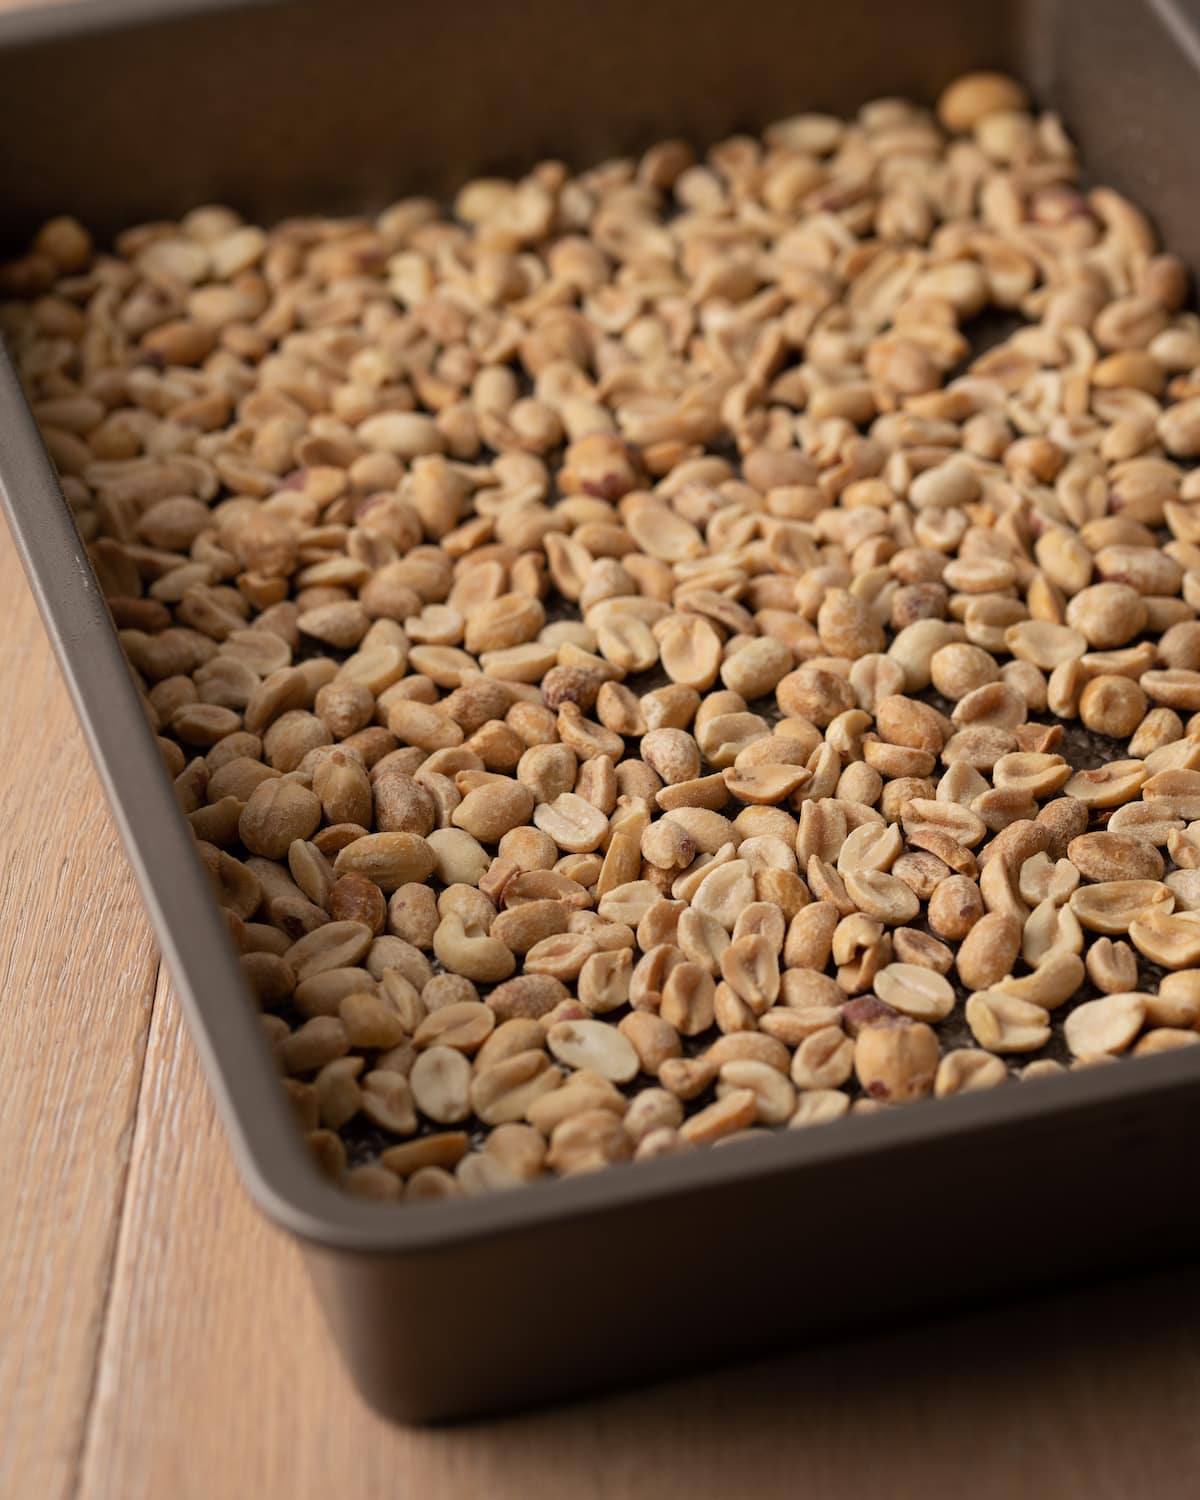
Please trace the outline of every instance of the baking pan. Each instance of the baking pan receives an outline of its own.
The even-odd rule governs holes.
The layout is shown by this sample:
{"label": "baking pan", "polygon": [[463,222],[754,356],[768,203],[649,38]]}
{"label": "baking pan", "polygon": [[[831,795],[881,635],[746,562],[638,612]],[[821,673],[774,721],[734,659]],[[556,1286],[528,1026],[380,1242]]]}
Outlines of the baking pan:
{"label": "baking pan", "polygon": [[[392,1208],[343,1196],[312,1169],[283,1099],[231,946],[143,715],[99,590],[10,365],[0,357],[0,494],[249,1190],[265,1212],[302,1242],[317,1292],[354,1378],[371,1404],[396,1419],[422,1421],[493,1411],[680,1369],[873,1320],[1195,1251],[1200,1242],[1194,1139],[1200,1111],[1200,1048],[688,1155],[473,1199]],[[1160,0],[1002,0],[970,7],[952,0],[720,3],[716,0],[610,0],[603,5],[461,3],[451,8],[376,0],[66,4],[0,18],[0,238],[14,248],[50,213],[72,211],[102,232],[216,199],[264,220],[289,212],[369,209],[408,191],[446,192],[473,171],[517,168],[549,153],[581,165],[672,132],[703,141],[807,107],[845,111],[882,92],[930,98],[954,73],[990,65],[1017,72],[1066,117],[1093,171],[1151,209],[1170,245],[1200,264],[1200,4]]]}

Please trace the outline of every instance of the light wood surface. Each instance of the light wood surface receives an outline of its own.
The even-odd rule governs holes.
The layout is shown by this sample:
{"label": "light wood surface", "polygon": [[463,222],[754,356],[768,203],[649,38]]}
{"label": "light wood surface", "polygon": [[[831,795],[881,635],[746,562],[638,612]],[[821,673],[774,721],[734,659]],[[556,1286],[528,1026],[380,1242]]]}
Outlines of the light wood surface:
{"label": "light wood surface", "polygon": [[[1178,1270],[809,1349],[795,1355],[512,1420],[427,1432],[392,1429],[361,1404],[335,1358],[293,1246],[254,1211],[239,1184],[172,994],[158,962],[102,797],[9,540],[0,522],[0,1313],[0,1500],[328,1500],[466,1500],[704,1500],[709,1497],[1013,1500],[1193,1500],[1200,1475],[1200,1271]],[[746,1317],[769,1323],[773,1291],[749,1292]],[[770,1246],[747,1247],[747,1286],[770,1261]],[[798,1294],[855,1300],[855,1286],[801,1288]],[[888,1275],[887,1241],[880,1241],[879,1275]]]}

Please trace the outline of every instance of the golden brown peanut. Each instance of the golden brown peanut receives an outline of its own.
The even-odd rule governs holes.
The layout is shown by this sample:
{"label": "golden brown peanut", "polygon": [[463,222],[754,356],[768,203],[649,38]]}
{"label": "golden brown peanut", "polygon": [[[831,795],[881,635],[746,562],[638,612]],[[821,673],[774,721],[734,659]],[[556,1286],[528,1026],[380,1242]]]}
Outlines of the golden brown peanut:
{"label": "golden brown peanut", "polygon": [[1113,993],[1078,1006],[1067,1016],[1064,1033],[1068,1045],[1075,1057],[1089,1057],[1101,1054],[1109,1054],[1125,1050],[1135,1038],[1145,1019],[1145,1001],[1137,992]]}
{"label": "golden brown peanut", "polygon": [[929,1026],[920,1022],[891,1022],[867,1027],[861,1031],[853,1045],[853,1065],[860,1084],[871,1098],[889,1101],[902,1102],[922,1097],[932,1091],[938,1066],[939,1050],[936,1036]]}
{"label": "golden brown peanut", "polygon": [[1005,913],[994,911],[984,915],[970,931],[959,950],[956,962],[957,971],[963,984],[971,990],[986,990],[1012,971],[1020,949],[1022,925],[1013,917]]}

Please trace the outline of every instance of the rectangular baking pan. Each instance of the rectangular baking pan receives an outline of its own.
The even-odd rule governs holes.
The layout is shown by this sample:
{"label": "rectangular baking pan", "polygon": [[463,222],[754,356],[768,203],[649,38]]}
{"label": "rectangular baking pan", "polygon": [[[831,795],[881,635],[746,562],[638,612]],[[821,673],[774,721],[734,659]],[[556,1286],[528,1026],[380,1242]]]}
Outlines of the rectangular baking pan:
{"label": "rectangular baking pan", "polygon": [[[249,1189],[263,1210],[300,1240],[329,1323],[365,1398],[394,1419],[424,1421],[494,1411],[678,1370],[891,1316],[1193,1252],[1200,1243],[1195,1141],[1200,1109],[1200,1048],[813,1129],[471,1200],[388,1208],[341,1195],[310,1167],[276,1081],[236,960],[144,719],[104,603],[9,364],[0,357],[0,495]],[[473,171],[516,169],[550,153],[579,166],[673,133],[704,141],[802,109],[851,110],[868,97],[904,93],[931,100],[952,75],[969,67],[998,66],[1021,74],[1078,136],[1090,169],[1149,207],[1170,245],[1200,265],[1200,55],[1197,0],[1000,0],[977,6],[942,0],[763,0],[752,6],[707,0],[608,0],[602,5],[460,3],[450,8],[384,0],[64,4],[0,17],[0,239],[14,250],[47,215],[71,210],[100,232],[221,200],[264,220],[290,212],[367,210],[409,191],[447,192]]]}

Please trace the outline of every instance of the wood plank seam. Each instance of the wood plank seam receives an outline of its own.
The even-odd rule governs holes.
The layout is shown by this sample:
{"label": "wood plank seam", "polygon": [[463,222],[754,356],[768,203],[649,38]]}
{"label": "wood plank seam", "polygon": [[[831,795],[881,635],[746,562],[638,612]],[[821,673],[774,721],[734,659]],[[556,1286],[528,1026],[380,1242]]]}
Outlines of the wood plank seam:
{"label": "wood plank seam", "polygon": [[146,1044],[143,1054],[127,1147],[121,1167],[122,1181],[120,1203],[112,1237],[112,1247],[106,1270],[99,1336],[96,1341],[79,1438],[72,1462],[71,1497],[79,1495],[86,1456],[91,1442],[101,1372],[112,1331],[113,1292],[127,1228],[132,1164],[139,1134],[142,1128],[142,1105],[146,1090],[150,1061],[149,1043],[157,1013],[163,1000],[164,968],[160,957],[156,966],[152,1000],[146,1028]]}

